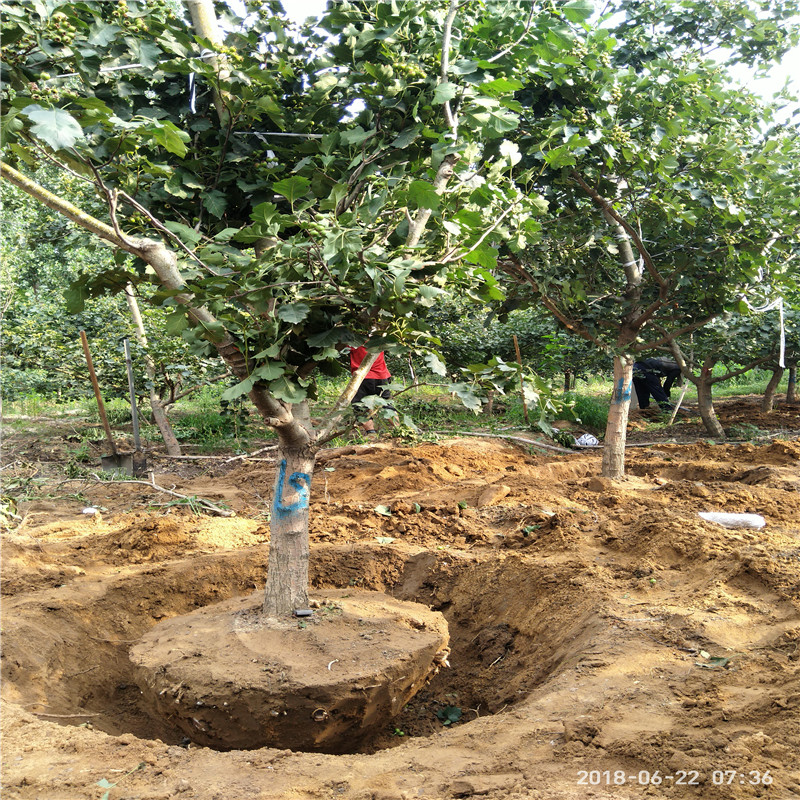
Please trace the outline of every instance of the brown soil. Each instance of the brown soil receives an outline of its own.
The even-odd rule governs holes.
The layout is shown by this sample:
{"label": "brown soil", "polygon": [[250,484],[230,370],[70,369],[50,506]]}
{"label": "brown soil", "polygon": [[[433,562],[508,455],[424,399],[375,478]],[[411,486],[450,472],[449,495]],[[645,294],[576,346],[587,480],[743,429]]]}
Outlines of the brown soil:
{"label": "brown soil", "polygon": [[[800,797],[800,426],[797,407],[778,406],[774,415],[759,417],[754,397],[717,406],[724,427],[748,424],[780,435],[753,443],[710,444],[691,415],[672,428],[657,428],[635,414],[630,440],[655,444],[628,449],[625,480],[599,479],[599,452],[563,455],[533,450],[497,439],[463,437],[412,446],[392,440],[327,453],[315,476],[312,492],[312,596],[335,589],[357,598],[364,589],[439,610],[449,622],[451,661],[375,737],[342,756],[266,748],[221,752],[185,740],[183,732],[148,713],[128,652],[160,621],[251,594],[263,585],[269,534],[264,516],[274,469],[269,462],[169,461],[148,454],[158,485],[231,506],[238,515],[228,519],[193,514],[145,485],[86,481],[63,483],[64,442],[27,431],[6,435],[6,485],[49,479],[50,497],[20,501],[12,532],[3,534],[3,797],[30,800],[167,800],[261,800],[327,798],[398,800],[481,796],[500,800],[651,797],[692,798]],[[760,513],[768,523],[762,530],[726,529],[699,518],[698,511]],[[88,504],[100,509],[93,517],[81,513]]]}

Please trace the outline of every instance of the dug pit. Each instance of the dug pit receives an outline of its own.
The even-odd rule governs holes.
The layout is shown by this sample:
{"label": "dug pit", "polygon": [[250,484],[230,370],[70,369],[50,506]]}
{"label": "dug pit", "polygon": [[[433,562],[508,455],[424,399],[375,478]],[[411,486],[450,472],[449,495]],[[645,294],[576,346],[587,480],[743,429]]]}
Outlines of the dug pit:
{"label": "dug pit", "polygon": [[[81,577],[62,587],[4,601],[5,697],[61,723],[85,725],[116,735],[126,733],[176,744],[191,742],[222,750],[272,747],[321,752],[371,752],[400,743],[393,730],[426,735],[442,729],[442,709],[463,709],[462,723],[510,707],[558,671],[563,664],[577,661],[586,643],[604,627],[591,592],[574,593],[581,571],[580,563],[534,566],[525,559],[470,556],[364,545],[348,550],[321,546],[312,560],[313,596],[320,606],[312,619],[267,625],[258,611],[262,593],[251,591],[262,573],[264,554],[260,548],[130,569],[130,573],[97,579]],[[361,565],[364,582],[360,588],[330,586],[331,579]],[[450,625],[451,665],[445,666]]]}

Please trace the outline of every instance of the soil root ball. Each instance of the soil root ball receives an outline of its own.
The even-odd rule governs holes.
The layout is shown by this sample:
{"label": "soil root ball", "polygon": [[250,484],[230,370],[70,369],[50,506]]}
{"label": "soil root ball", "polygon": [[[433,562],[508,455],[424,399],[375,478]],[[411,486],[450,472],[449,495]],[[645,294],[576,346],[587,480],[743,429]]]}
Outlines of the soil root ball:
{"label": "soil root ball", "polygon": [[276,619],[261,614],[262,593],[227,601],[161,622],[149,631],[130,651],[148,711],[182,730],[191,741],[220,750],[272,747],[333,753],[351,752],[386,725],[447,660],[448,628],[444,616],[419,604],[400,601],[380,593],[331,590],[317,594],[320,606],[312,617]]}

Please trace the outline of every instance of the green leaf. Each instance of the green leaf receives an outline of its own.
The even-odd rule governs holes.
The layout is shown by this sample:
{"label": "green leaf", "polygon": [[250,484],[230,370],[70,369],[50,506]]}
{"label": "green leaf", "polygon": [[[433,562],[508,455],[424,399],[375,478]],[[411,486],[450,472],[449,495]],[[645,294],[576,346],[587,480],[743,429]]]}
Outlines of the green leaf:
{"label": "green leaf", "polygon": [[251,391],[255,383],[255,379],[252,375],[234,386],[227,389],[221,394],[221,400],[230,402],[239,398]]}
{"label": "green leaf", "polygon": [[204,336],[208,341],[215,342],[221,342],[225,337],[227,333],[221,322],[215,320],[210,323],[202,323],[201,326],[205,331]]}
{"label": "green leaf", "polygon": [[213,190],[203,194],[203,205],[216,219],[221,219],[224,214],[227,207],[228,200],[225,194],[218,190]]}
{"label": "green leaf", "polygon": [[480,412],[482,408],[482,403],[480,399],[469,385],[462,383],[451,384],[449,389],[461,402],[465,407],[475,412],[476,414]]}
{"label": "green leaf", "polygon": [[321,331],[315,334],[310,335],[307,339],[309,346],[316,348],[320,347],[325,348],[333,347],[340,342],[342,333],[341,329],[334,328],[326,331]]}
{"label": "green leaf", "polygon": [[254,207],[251,213],[251,219],[255,222],[267,225],[271,223],[278,213],[277,207],[272,202],[262,202]]}
{"label": "green leaf", "polygon": [[257,359],[272,358],[277,358],[280,353],[280,343],[273,343],[272,345],[256,354],[255,357]]}
{"label": "green leaf", "polygon": [[270,363],[261,365],[254,370],[251,376],[252,377],[258,380],[270,381],[279,379],[285,372],[285,365],[281,363]]}
{"label": "green leaf", "polygon": [[277,399],[292,404],[299,403],[307,398],[307,393],[306,389],[291,382],[284,376],[277,380],[269,383],[269,392]]}
{"label": "green leaf", "polygon": [[410,185],[408,191],[408,204],[418,208],[423,208],[435,210],[439,208],[440,198],[432,185],[426,181],[422,180],[414,180]]}
{"label": "green leaf", "polygon": [[291,177],[275,182],[272,187],[274,191],[288,199],[293,204],[296,199],[306,194],[310,186],[310,180],[301,176],[296,175]]}
{"label": "green leaf", "polygon": [[434,92],[433,101],[434,104],[443,104],[448,101],[453,99],[457,96],[459,89],[458,85],[454,83],[445,81],[437,85]]}
{"label": "green leaf", "polygon": [[463,713],[460,708],[452,706],[445,706],[437,711],[437,717],[445,726],[457,722],[461,719]]}
{"label": "green leaf", "polygon": [[182,158],[186,155],[187,151],[186,142],[190,141],[189,135],[185,132],[180,130],[171,122],[167,120],[153,120],[153,122],[142,128],[150,134],[154,140],[168,151]]}
{"label": "green leaf", "polygon": [[53,151],[72,147],[78,139],[83,138],[83,130],[76,120],[68,113],[60,109],[47,109],[35,104],[26,107],[23,111],[33,123],[31,127],[31,133],[46,143]]}
{"label": "green leaf", "polygon": [[472,118],[484,136],[488,138],[495,138],[503,136],[517,127],[519,123],[518,117],[505,109],[495,109],[491,110],[470,111],[468,116]]}
{"label": "green leaf", "polygon": [[73,314],[81,313],[85,308],[85,300],[89,297],[89,293],[86,287],[83,283],[75,283],[63,292],[66,303],[66,309],[68,313]]}
{"label": "green leaf", "polygon": [[383,505],[378,505],[372,510],[376,513],[383,516],[391,516],[391,510],[387,506]]}
{"label": "green leaf", "polygon": [[194,192],[188,191],[184,186],[183,182],[179,173],[175,171],[165,183],[164,187],[167,192],[172,195],[179,198],[186,199],[193,196]]}
{"label": "green leaf", "polygon": [[590,0],[570,0],[572,1],[558,7],[559,9],[570,22],[579,23],[591,17],[594,12],[594,3]]}
{"label": "green leaf", "polygon": [[402,132],[391,142],[392,146],[398,149],[402,149],[406,147],[419,137],[421,130],[421,126],[417,125]]}
{"label": "green leaf", "polygon": [[114,24],[96,24],[91,26],[89,36],[87,40],[90,45],[97,47],[105,47],[113,42],[117,37],[122,29],[118,26]]}
{"label": "green leaf", "polygon": [[170,335],[178,335],[190,325],[185,314],[182,310],[177,310],[167,314],[165,324],[166,332]]}
{"label": "green leaf", "polygon": [[164,226],[170,231],[178,236],[182,241],[190,246],[195,246],[201,241],[202,237],[200,233],[192,228],[182,223],[169,221],[165,221]]}
{"label": "green leaf", "polygon": [[470,262],[492,269],[496,267],[497,263],[497,250],[493,247],[484,242],[478,247],[469,252],[465,258]]}
{"label": "green leaf", "polygon": [[292,303],[281,305],[277,310],[277,316],[284,321],[294,324],[299,323],[306,319],[310,312],[310,307],[304,303]]}
{"label": "green leaf", "polygon": [[447,370],[446,366],[436,354],[430,352],[425,354],[424,359],[429,369],[435,374],[442,376],[447,376]]}
{"label": "green leaf", "polygon": [[135,40],[130,40],[134,51],[135,60],[147,69],[152,69],[158,66],[158,63],[164,53],[161,48],[152,42],[137,39]]}
{"label": "green leaf", "polygon": [[522,89],[524,85],[519,81],[514,79],[498,78],[487,82],[480,84],[480,91],[485,94],[492,96],[497,96],[510,93]]}
{"label": "green leaf", "polygon": [[367,139],[375,135],[376,131],[375,129],[365,130],[360,125],[355,128],[341,133],[341,141],[346,144],[351,145],[356,144],[360,144]]}
{"label": "green leaf", "polygon": [[107,779],[103,778],[96,782],[97,786],[108,789],[112,788],[117,784],[109,782]]}

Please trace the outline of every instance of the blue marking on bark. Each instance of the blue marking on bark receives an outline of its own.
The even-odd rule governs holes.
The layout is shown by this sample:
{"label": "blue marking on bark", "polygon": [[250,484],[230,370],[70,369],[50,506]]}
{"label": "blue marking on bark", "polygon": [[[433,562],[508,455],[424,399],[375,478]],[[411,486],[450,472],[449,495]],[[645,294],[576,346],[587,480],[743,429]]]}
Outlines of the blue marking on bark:
{"label": "blue marking on bark", "polygon": [[632,395],[632,380],[626,387],[624,383],[624,378],[620,378],[616,385],[613,397],[613,402],[616,404],[630,400]]}
{"label": "blue marking on bark", "polygon": [[312,477],[307,473],[295,472],[289,476],[288,482],[298,495],[296,501],[289,505],[284,504],[283,495],[286,479],[287,462],[284,458],[279,467],[279,474],[273,506],[273,513],[281,516],[292,515],[309,507],[309,489]]}

